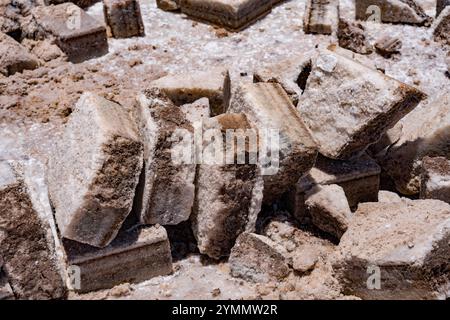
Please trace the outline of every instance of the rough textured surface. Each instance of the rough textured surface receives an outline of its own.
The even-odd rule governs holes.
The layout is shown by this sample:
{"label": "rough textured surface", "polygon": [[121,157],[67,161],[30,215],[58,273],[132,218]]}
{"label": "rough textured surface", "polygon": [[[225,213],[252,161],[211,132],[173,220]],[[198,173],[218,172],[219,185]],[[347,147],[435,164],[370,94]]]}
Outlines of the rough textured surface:
{"label": "rough textured surface", "polygon": [[389,58],[394,54],[395,54],[399,53],[402,46],[402,41],[398,38],[388,36],[384,36],[382,37],[376,41],[375,45],[374,45],[377,52],[378,53],[384,57]]}
{"label": "rough textured surface", "polygon": [[32,54],[24,47],[19,43],[12,38],[5,34],[0,31],[0,73],[6,76],[12,75],[17,72],[21,72],[24,70],[34,69],[39,66],[39,62],[36,57]]}
{"label": "rough textured surface", "polygon": [[33,35],[38,38],[43,37],[53,39],[55,42],[67,56],[70,61],[75,63],[104,55],[108,52],[108,44],[105,26],[85,13],[82,9],[71,3],[64,3],[54,6],[39,6],[32,10],[31,14],[32,18],[27,29],[28,36]]}
{"label": "rough textured surface", "polygon": [[437,0],[436,11],[436,17],[443,11],[446,6],[450,6],[450,0]]}
{"label": "rough textured surface", "polygon": [[13,300],[16,298],[15,297],[12,291],[11,287],[8,282],[6,275],[2,272],[0,267],[0,301],[3,300]]}
{"label": "rough textured surface", "polygon": [[422,169],[420,193],[420,197],[424,199],[436,199],[444,201],[450,204],[450,160],[446,158],[442,157],[425,157],[422,161]]}
{"label": "rough textured surface", "polygon": [[384,169],[394,181],[397,189],[402,193],[411,195],[419,193],[420,185],[421,163],[423,157],[428,156],[438,156],[449,157],[450,153],[450,148],[449,144],[450,138],[450,95],[445,94],[433,99],[427,104],[422,105],[404,118],[392,129],[397,132],[396,137],[386,138],[389,142],[386,147],[379,152],[377,156],[379,162]]}
{"label": "rough textured surface", "polygon": [[112,36],[116,38],[126,38],[136,36],[144,36],[145,32],[140,9],[140,5],[138,0],[103,0],[105,20],[110,29]]}
{"label": "rough textured surface", "polygon": [[[151,88],[139,95],[136,108],[140,131],[144,141],[144,167],[139,184],[134,208],[138,214],[142,223],[147,224],[153,224],[170,225],[177,224],[188,219],[191,213],[195,194],[194,182],[196,165],[192,158],[178,162],[173,156],[178,147],[183,147],[184,136],[177,135],[178,130],[184,130],[179,133],[192,134],[193,128],[181,109],[173,104],[167,96],[159,88]],[[189,138],[187,143],[192,143]]]}
{"label": "rough textured surface", "polygon": [[78,292],[86,292],[110,288],[123,283],[136,283],[144,281],[156,276],[166,275],[172,273],[172,259],[170,250],[170,246],[166,230],[160,226],[135,229],[131,231],[122,231],[114,241],[108,246],[100,250],[89,246],[80,244],[70,240],[63,242],[66,252],[69,266],[74,267],[75,266],[80,268],[80,280],[79,287],[74,289]]}
{"label": "rough textured surface", "polygon": [[305,195],[305,205],[312,219],[312,223],[323,231],[331,234],[337,238],[340,239],[347,229],[352,217],[352,213],[351,211],[343,189],[339,186],[334,184],[321,186],[319,185],[308,190]]}
{"label": "rough textured surface", "polygon": [[[392,23],[425,24],[430,22],[430,18],[425,13],[422,7],[414,0],[355,0],[356,19]],[[377,6],[380,11],[371,8],[371,6]],[[377,15],[381,13],[381,17]]]}
{"label": "rough textured surface", "polygon": [[230,79],[228,71],[223,68],[213,68],[206,71],[200,71],[189,73],[183,73],[175,75],[169,75],[152,82],[150,87],[159,87],[175,104],[180,105],[190,103],[206,96],[209,100],[212,116],[224,113],[228,109],[230,97]]}
{"label": "rough textured surface", "polygon": [[[360,205],[347,231],[341,239],[339,246],[339,255],[333,265],[337,276],[344,286],[344,293],[356,295],[364,299],[427,299],[444,298],[450,279],[448,242],[450,238],[450,205],[438,200],[406,200],[401,202],[387,203],[366,203]],[[370,289],[366,283],[370,275],[368,271],[370,267],[379,267],[381,277],[379,290]]]}
{"label": "rough textured surface", "polygon": [[[143,146],[136,127],[127,113],[121,106],[91,93],[85,93],[80,99],[70,117],[61,140],[55,145],[53,153],[49,161],[49,169],[48,176],[51,199],[56,212],[56,218],[61,235],[66,238],[94,246],[103,247],[109,244],[114,238],[131,210],[136,187],[142,167]],[[60,182],[63,176],[64,183]]]}
{"label": "rough textured surface", "polygon": [[[200,252],[216,259],[229,255],[231,249],[234,245],[236,239],[243,231],[254,232],[257,216],[260,211],[263,195],[263,182],[256,164],[247,163],[239,164],[202,164],[197,167],[196,188],[196,198],[191,219],[193,232],[198,244]],[[220,136],[226,129],[252,129],[245,115],[239,114],[224,114],[202,122],[204,130],[217,129]],[[224,150],[225,137],[216,136],[216,148]],[[248,159],[250,155],[250,150],[245,148],[245,158]],[[210,141],[203,141],[207,145]]]}
{"label": "rough textured surface", "polygon": [[180,0],[156,0],[156,1],[158,8],[159,8],[166,11],[175,11],[180,9],[180,4],[179,6]]}
{"label": "rough textured surface", "polygon": [[[279,147],[275,148],[269,145],[270,150],[274,152],[278,149],[279,163],[260,163],[260,165],[268,171],[264,177],[264,202],[269,203],[273,201],[291,186],[304,174],[312,167],[316,158],[317,154],[315,142],[311,138],[302,120],[297,113],[289,98],[280,85],[275,83],[255,83],[241,85],[237,90],[230,107],[230,112],[241,112],[246,114],[249,120],[256,129],[262,134],[272,129],[277,131]],[[275,166],[274,171],[268,167]]]}
{"label": "rough textured surface", "polygon": [[240,30],[252,23],[260,17],[271,11],[273,2],[273,0],[191,0],[180,0],[181,11],[189,16],[225,27],[231,30]]}
{"label": "rough textured surface", "polygon": [[343,19],[339,20],[338,36],[338,40],[339,46],[357,53],[362,54],[370,54],[372,51],[372,47],[368,41],[365,29],[360,23],[352,22],[347,21]]}
{"label": "rough textured surface", "polygon": [[323,49],[313,61],[312,68],[302,99],[298,105],[300,115],[317,143],[321,154],[334,159],[345,159],[360,153],[369,145],[377,141],[385,131],[414,108],[426,96],[416,88],[407,85],[345,57]]}
{"label": "rough textured surface", "polygon": [[305,13],[303,21],[303,28],[305,33],[328,34],[336,33],[338,28],[339,20],[339,0],[306,0],[306,6]]}
{"label": "rough textured surface", "polygon": [[47,199],[39,196],[39,182],[33,180],[36,176],[27,174],[27,164],[23,162],[9,161],[0,161],[0,255],[3,261],[3,268],[16,297],[20,299],[63,299],[67,294],[62,274],[58,264],[55,241],[51,228],[49,218],[50,207]]}
{"label": "rough textured surface", "polygon": [[396,193],[389,191],[384,190],[380,190],[378,194],[378,201],[380,202],[387,203],[398,202],[402,201],[401,197]]}
{"label": "rough textured surface", "polygon": [[281,246],[264,236],[252,233],[242,233],[237,239],[235,245],[231,251],[229,261],[232,275],[244,279],[255,282],[267,282],[273,280],[279,280],[286,277],[290,271],[287,258],[287,251]]}
{"label": "rough textured surface", "polygon": [[434,40],[440,42],[449,47],[450,47],[450,6],[447,6],[440,14],[436,20],[434,22],[432,26]]}

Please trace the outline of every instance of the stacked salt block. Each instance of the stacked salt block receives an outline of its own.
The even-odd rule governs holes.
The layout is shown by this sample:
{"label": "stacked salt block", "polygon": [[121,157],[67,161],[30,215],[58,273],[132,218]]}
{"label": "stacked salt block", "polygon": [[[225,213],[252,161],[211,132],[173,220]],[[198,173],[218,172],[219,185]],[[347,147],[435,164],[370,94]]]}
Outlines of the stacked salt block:
{"label": "stacked salt block", "polygon": [[[240,154],[236,148],[227,151],[226,130],[238,131],[253,130],[244,114],[225,114],[208,119],[203,122],[203,158],[202,164],[198,165],[196,181],[196,199],[193,212],[191,217],[192,229],[198,244],[199,252],[215,259],[228,256],[238,236],[243,232],[254,232],[257,216],[260,211],[263,195],[263,184],[256,161],[249,160],[255,158],[255,152],[247,143]],[[237,156],[238,160],[243,154],[246,160],[244,164],[240,164],[235,161]],[[234,159],[231,163],[225,162],[225,158],[230,156]]]}
{"label": "stacked salt block", "polygon": [[438,17],[434,22],[432,26],[434,40],[442,43],[448,46],[450,46],[450,6],[446,6],[443,10]]}
{"label": "stacked salt block", "polygon": [[393,180],[397,189],[402,193],[409,195],[418,194],[420,190],[420,178],[422,171],[422,159],[427,155],[435,157],[438,156],[448,157],[450,150],[449,146],[450,136],[450,97],[447,93],[434,99],[427,104],[419,107],[405,117],[391,130],[387,132],[386,140],[388,142],[376,147],[381,150],[376,155],[378,162]]}
{"label": "stacked salt block", "polygon": [[265,159],[261,156],[259,161],[264,177],[264,202],[270,203],[285,192],[288,188],[296,183],[300,177],[311,169],[317,157],[316,145],[285,91],[278,83],[251,83],[242,85],[236,90],[229,112],[244,113],[252,125],[259,131],[261,147],[265,143],[267,148],[263,147],[260,151],[260,156],[269,151],[273,159]]}
{"label": "stacked salt block", "polygon": [[191,213],[195,194],[195,187],[194,183],[196,166],[191,156],[187,159],[178,159],[174,157],[177,150],[189,152],[192,146],[193,127],[182,110],[174,104],[163,91],[157,88],[150,88],[137,98],[136,117],[139,122],[139,128],[144,141],[144,167],[141,177],[135,207],[142,223],[147,224],[175,225],[188,219]]}
{"label": "stacked salt block", "polygon": [[111,244],[104,248],[99,249],[68,240],[64,240],[64,246],[67,258],[68,266],[73,270],[78,272],[79,279],[73,279],[72,284],[74,290],[78,292],[87,292],[102,289],[106,289],[122,283],[134,283],[141,282],[156,276],[170,274],[172,271],[172,260],[169,241],[166,230],[160,226],[153,226],[144,228],[134,229],[130,231],[121,231]]}
{"label": "stacked salt block", "polygon": [[108,53],[107,33],[104,25],[88,15],[79,7],[71,3],[65,3],[53,6],[38,6],[31,11],[32,20],[27,32],[32,33],[37,37],[44,37],[53,40],[67,56],[70,61],[76,63],[89,59],[101,56]]}
{"label": "stacked salt block", "polygon": [[368,203],[360,204],[346,232],[341,239],[338,248],[338,253],[332,262],[335,275],[343,287],[343,293],[355,295],[364,299],[428,299],[445,298],[450,284],[450,272],[448,266],[450,259],[450,251],[448,247],[450,239],[450,204],[437,200],[404,200],[399,202],[385,203]]}
{"label": "stacked salt block", "polygon": [[279,281],[289,275],[290,269],[288,262],[288,253],[284,248],[267,237],[253,233],[242,233],[237,239],[235,245],[231,251],[229,260],[232,276],[242,278],[248,281],[263,283],[271,281]]}
{"label": "stacked salt block", "polygon": [[339,0],[307,0],[306,5],[303,24],[303,28],[305,33],[325,34],[329,34],[336,33],[338,28],[339,20]]}
{"label": "stacked salt block", "polygon": [[29,173],[28,163],[12,161],[0,161],[0,255],[3,261],[3,270],[6,274],[10,285],[17,299],[60,299],[66,297],[65,279],[57,253],[58,245],[55,240],[56,229],[51,221],[52,215],[50,204],[40,193],[42,188],[39,181],[35,180],[35,173]]}
{"label": "stacked salt block", "polygon": [[233,31],[241,30],[262,16],[270,12],[272,8],[274,0],[199,0],[180,0],[181,11],[191,17],[216,24],[224,27]]}
{"label": "stacked salt block", "polygon": [[207,71],[202,71],[194,73],[183,73],[175,75],[169,75],[156,80],[151,83],[149,87],[158,87],[177,105],[188,104],[205,97],[209,99],[209,103],[211,108],[211,114],[214,116],[224,113],[228,109],[231,93],[230,78],[228,70],[221,68],[212,68]]}
{"label": "stacked salt block", "polygon": [[364,20],[379,22],[394,23],[417,24],[421,25],[430,23],[430,17],[426,15],[421,6],[414,0],[355,0],[355,5],[356,19],[360,20]]}
{"label": "stacked salt block", "polygon": [[115,238],[123,222],[130,212],[132,207],[135,191],[142,168],[143,146],[136,126],[127,113],[120,105],[113,103],[91,93],[84,93],[78,102],[67,124],[62,138],[55,147],[49,161],[48,178],[49,190],[61,236],[76,241],[98,247],[105,247]]}
{"label": "stacked salt block", "polygon": [[327,157],[335,159],[347,159],[360,154],[371,144],[375,143],[385,131],[413,109],[425,96],[422,92],[359,63],[329,50],[321,50],[313,59],[311,72],[301,100],[297,107],[301,118],[305,123],[317,145],[321,154]]}
{"label": "stacked salt block", "polygon": [[104,14],[105,20],[114,38],[126,38],[136,36],[144,36],[145,32],[140,9],[140,5],[138,0],[103,0],[104,7]]}
{"label": "stacked salt block", "polygon": [[12,38],[5,34],[0,31],[0,73],[6,76],[12,75],[17,72],[21,72],[24,70],[29,70],[37,68],[39,66],[39,62],[37,58],[32,54],[23,46]]}
{"label": "stacked salt block", "polygon": [[450,203],[450,162],[447,158],[441,157],[425,157],[422,161],[422,170],[420,192],[420,197],[424,199],[436,199],[444,201]]}

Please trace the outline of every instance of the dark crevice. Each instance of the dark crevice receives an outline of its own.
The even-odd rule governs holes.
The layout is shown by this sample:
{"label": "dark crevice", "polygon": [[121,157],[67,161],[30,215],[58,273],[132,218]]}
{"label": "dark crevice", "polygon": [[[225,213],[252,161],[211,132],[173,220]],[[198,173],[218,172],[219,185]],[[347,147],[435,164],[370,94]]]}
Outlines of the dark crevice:
{"label": "dark crevice", "polygon": [[298,77],[296,81],[297,85],[302,89],[302,95],[306,88],[307,81],[309,77],[312,70],[312,66],[311,62],[308,62],[303,68]]}

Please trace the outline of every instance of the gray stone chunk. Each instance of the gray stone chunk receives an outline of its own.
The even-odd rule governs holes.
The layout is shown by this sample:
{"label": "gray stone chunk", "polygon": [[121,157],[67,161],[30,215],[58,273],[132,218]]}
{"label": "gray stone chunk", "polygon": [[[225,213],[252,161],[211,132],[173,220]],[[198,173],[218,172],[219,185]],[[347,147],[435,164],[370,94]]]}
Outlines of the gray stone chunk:
{"label": "gray stone chunk", "polygon": [[219,68],[212,68],[207,71],[203,71],[187,73],[183,73],[175,75],[169,75],[156,80],[151,83],[149,87],[158,87],[177,105],[192,103],[197,100],[204,97],[208,98],[211,109],[212,116],[218,115],[224,113],[228,109],[231,92],[230,83],[230,77],[227,69]]}
{"label": "gray stone chunk", "polygon": [[66,238],[94,246],[103,247],[109,244],[115,237],[125,219],[131,211],[135,192],[142,166],[143,145],[138,134],[137,128],[123,107],[91,93],[85,93],[81,97],[69,119],[62,138],[56,145],[49,161],[49,169],[48,176],[50,196],[56,212],[56,218],[61,235]]}
{"label": "gray stone chunk", "polygon": [[242,278],[249,281],[262,283],[266,283],[270,281],[278,281],[283,279],[289,274],[290,270],[288,263],[287,254],[285,249],[268,238],[264,236],[251,233],[242,233],[237,239],[235,245],[231,251],[229,262],[232,276]]}
{"label": "gray stone chunk", "polygon": [[144,27],[141,14],[140,5],[138,0],[103,0],[104,7],[104,14],[106,23],[110,29],[111,33],[114,38],[126,38],[136,36],[144,36],[145,34]]}
{"label": "gray stone chunk", "polygon": [[274,134],[278,139],[279,146],[273,148],[267,140],[267,150],[260,150],[260,154],[271,150],[273,160],[274,153],[278,152],[278,163],[263,163],[264,159],[260,160],[260,165],[263,169],[264,179],[264,202],[270,203],[296,183],[300,177],[311,169],[316,159],[317,154],[316,145],[284,90],[278,83],[254,83],[252,84],[242,84],[236,92],[230,107],[230,112],[245,113],[251,124],[259,131],[261,136],[266,135],[266,141],[270,130],[274,130]]}
{"label": "gray stone chunk", "polygon": [[304,33],[329,34],[336,33],[338,29],[339,19],[339,0],[307,0],[306,5],[303,24]]}
{"label": "gray stone chunk", "polygon": [[321,154],[327,157],[337,159],[346,159],[362,153],[369,145],[375,143],[385,131],[413,109],[426,96],[422,92],[348,58],[327,50],[321,50],[313,60],[311,73],[301,100],[298,106],[300,116],[305,123],[317,144]]}
{"label": "gray stone chunk", "polygon": [[444,157],[426,157],[422,160],[422,164],[423,172],[422,170],[421,180],[420,197],[423,199],[436,199],[444,201],[450,204],[450,160]]}
{"label": "gray stone chunk", "polygon": [[52,39],[68,57],[71,62],[77,63],[89,59],[101,56],[108,53],[108,46],[106,30],[105,26],[84,12],[82,9],[71,3],[64,3],[54,6],[41,6],[37,7],[31,11],[32,21],[30,24],[35,28],[34,33],[39,37],[44,37]]}
{"label": "gray stone chunk", "polygon": [[[204,141],[203,163],[198,166],[196,182],[196,199],[191,219],[193,232],[198,244],[200,252],[216,259],[229,255],[230,251],[239,235],[243,232],[254,232],[257,216],[260,211],[263,195],[263,182],[256,164],[247,162],[243,164],[235,163],[211,163],[205,159],[205,155],[216,150],[226,150],[224,145],[226,141],[222,135],[225,130],[250,130],[251,127],[244,114],[225,114],[210,119],[203,122],[204,136],[215,137],[213,145],[208,139]],[[252,151],[246,148],[244,153],[247,160],[251,157]]]}
{"label": "gray stone chunk", "polygon": [[116,239],[107,247],[99,249],[68,240],[64,240],[64,245],[67,256],[68,265],[72,270],[77,271],[80,278],[78,283],[76,278],[72,279],[73,290],[80,292],[85,292],[103,289],[107,289],[123,283],[136,283],[144,281],[156,276],[166,275],[172,273],[172,261],[169,242],[166,230],[160,226],[152,226],[154,227],[141,228],[130,231],[121,231]]}
{"label": "gray stone chunk", "polygon": [[50,224],[51,209],[47,198],[40,196],[37,190],[42,187],[28,174],[28,164],[24,162],[8,161],[0,161],[0,255],[3,261],[3,270],[6,275],[15,295],[19,299],[57,299],[64,298],[67,293],[59,259],[56,251],[57,247],[54,238],[54,233]]}
{"label": "gray stone chunk", "polygon": [[39,65],[39,60],[32,54],[23,46],[12,38],[5,34],[0,31],[0,73],[6,76],[12,75],[17,72],[21,72],[24,70],[36,69]]}
{"label": "gray stone chunk", "polygon": [[[427,299],[446,298],[450,282],[450,272],[448,266],[450,259],[450,251],[448,247],[450,236],[450,204],[437,200],[405,200],[401,202],[387,203],[365,203],[360,205],[338,247],[339,253],[333,263],[333,269],[343,288],[344,294],[350,294],[358,296],[364,299]],[[378,284],[375,278],[377,274],[380,278]]]}
{"label": "gray stone chunk", "polygon": [[224,27],[233,31],[241,30],[262,16],[271,11],[273,3],[273,0],[180,0],[180,4],[182,12],[197,19],[213,23]]}
{"label": "gray stone chunk", "polygon": [[[142,223],[147,224],[176,225],[189,219],[194,201],[195,191],[194,183],[196,166],[192,157],[183,161],[174,157],[178,148],[191,150],[191,139],[194,129],[181,109],[172,103],[165,93],[156,87],[145,91],[138,98],[138,104],[136,108],[140,131],[144,141],[144,169],[141,175],[135,207]],[[185,138],[189,144],[184,146]]]}
{"label": "gray stone chunk", "polygon": [[317,186],[308,190],[305,196],[305,205],[312,219],[313,224],[323,231],[332,235],[339,239],[346,231],[352,217],[352,213],[346,198],[344,190],[340,186],[333,184],[329,185]]}
{"label": "gray stone chunk", "polygon": [[355,0],[355,5],[356,19],[360,20],[393,23],[418,24],[420,25],[425,24],[429,24],[431,18],[427,16],[421,6],[414,0]]}

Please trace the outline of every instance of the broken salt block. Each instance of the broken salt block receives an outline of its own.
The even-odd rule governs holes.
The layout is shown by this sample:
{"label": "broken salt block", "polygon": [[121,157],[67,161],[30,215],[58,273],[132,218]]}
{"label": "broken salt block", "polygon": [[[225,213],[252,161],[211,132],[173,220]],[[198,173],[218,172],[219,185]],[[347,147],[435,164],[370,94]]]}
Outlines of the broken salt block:
{"label": "broken salt block", "polygon": [[385,147],[385,150],[380,151],[376,159],[386,172],[393,180],[398,191],[407,195],[412,195],[420,193],[420,178],[422,171],[422,160],[426,155],[435,157],[440,156],[447,157],[450,152],[450,95],[444,94],[434,99],[427,104],[421,105],[412,112],[403,118],[392,130],[398,131],[396,139],[388,139],[393,141]]}
{"label": "broken salt block", "polygon": [[341,239],[338,247],[339,253],[333,263],[333,267],[335,275],[342,285],[344,294],[352,294],[364,299],[429,299],[444,298],[448,292],[450,251],[448,245],[450,238],[450,204],[437,200],[405,200],[401,202],[385,203],[376,202],[360,204],[346,232]]}
{"label": "broken salt block", "polygon": [[445,7],[450,6],[450,0],[437,0],[436,11],[436,16],[437,18],[440,14],[445,8]]}
{"label": "broken salt block", "polygon": [[104,15],[106,23],[110,29],[111,33],[114,38],[127,38],[135,36],[144,36],[145,32],[140,9],[140,5],[138,0],[103,0],[104,7]]}
{"label": "broken salt block", "polygon": [[259,161],[264,177],[264,203],[271,203],[298,181],[298,179],[312,168],[317,156],[316,145],[284,90],[278,83],[251,83],[243,84],[236,90],[229,112],[244,113],[252,124],[258,131],[262,140],[270,138],[270,143],[266,142],[268,148],[263,147],[259,154],[270,152],[272,159],[268,160],[261,156]]}
{"label": "broken salt block", "polygon": [[169,75],[156,80],[151,83],[149,87],[155,87],[159,88],[177,105],[192,103],[200,98],[207,97],[210,103],[212,116],[218,115],[224,113],[228,108],[231,94],[230,83],[230,77],[227,69],[219,68],[212,68],[207,71],[201,71],[193,73],[185,73],[174,75]]}
{"label": "broken salt block", "polygon": [[367,39],[365,29],[362,25],[358,23],[350,22],[340,19],[339,24],[338,32],[339,46],[357,53],[362,54],[369,54],[372,52],[372,48],[370,44]]}
{"label": "broken salt block", "polygon": [[433,31],[433,36],[435,41],[441,42],[446,45],[450,47],[450,6],[447,6],[440,14],[436,20],[434,22],[431,28]]}
{"label": "broken salt block", "polygon": [[36,26],[36,34],[40,34],[47,38],[54,39],[55,42],[68,57],[69,61],[76,63],[104,55],[108,52],[108,46],[106,30],[105,26],[84,12],[82,9],[71,3],[65,3],[53,6],[38,6],[31,11],[32,20],[32,24]]}
{"label": "broken salt block", "polygon": [[268,238],[264,236],[252,233],[242,233],[237,239],[229,258],[229,262],[232,276],[242,278],[248,281],[262,283],[266,283],[270,281],[278,281],[284,278],[291,272],[288,264],[287,253],[283,247],[277,244]]}
{"label": "broken salt block", "polygon": [[[181,109],[172,103],[165,93],[157,88],[152,88],[143,92],[138,98],[135,117],[138,119],[140,131],[144,141],[144,167],[141,176],[134,208],[138,213],[142,223],[147,224],[175,225],[187,220],[190,216],[194,200],[195,190],[194,182],[196,165],[191,153],[192,145],[193,128]],[[185,159],[182,154],[179,160],[177,151],[187,151]]]}
{"label": "broken salt block", "polygon": [[334,184],[329,185],[316,186],[307,191],[305,195],[305,205],[312,219],[312,223],[321,230],[330,234],[340,239],[345,232],[352,217],[352,214],[343,188]]}
{"label": "broken salt block", "polygon": [[180,0],[181,11],[191,17],[201,20],[213,23],[233,31],[238,31],[246,27],[272,10],[273,0],[190,0]]}
{"label": "broken salt block", "polygon": [[21,72],[24,70],[30,70],[35,69],[39,66],[39,62],[37,58],[26,49],[26,48],[9,36],[1,32],[0,33],[0,73],[6,76],[12,75],[17,72]]}
{"label": "broken salt block", "polygon": [[204,119],[208,119],[210,116],[210,109],[209,100],[206,98],[202,98],[190,104],[185,104],[180,106],[180,108],[186,116],[187,120],[191,122],[193,124],[196,122],[203,121]]}
{"label": "broken salt block", "polygon": [[[196,183],[196,199],[191,219],[193,232],[198,244],[199,252],[215,259],[228,256],[238,236],[243,232],[254,232],[256,220],[261,208],[263,193],[263,182],[256,161],[250,161],[255,156],[249,142],[239,154],[234,147],[231,152],[225,149],[226,140],[223,134],[228,130],[233,130],[238,137],[238,130],[253,130],[244,114],[225,114],[203,121],[203,148],[204,146],[202,164],[198,165]],[[233,163],[223,161],[224,157],[221,151],[225,153],[227,157],[231,155],[233,158]],[[245,163],[241,164],[234,159],[238,157],[244,155]]]}
{"label": "broken salt block", "polygon": [[289,211],[301,222],[307,215],[305,211],[305,192],[317,185],[323,185],[336,184],[342,187],[346,195],[349,205],[352,209],[362,202],[377,201],[377,194],[379,189],[381,169],[373,159],[365,154],[362,157],[344,161],[329,159],[319,155],[315,164],[308,174],[302,177],[290,191],[286,194]]}
{"label": "broken salt block", "polygon": [[137,128],[123,107],[91,93],[85,93],[81,97],[70,117],[61,140],[57,143],[49,160],[48,182],[51,199],[56,212],[55,214],[59,229],[63,237],[97,247],[103,247],[109,244],[115,237],[125,219],[131,211],[135,192],[142,166],[143,146],[138,133]]}
{"label": "broken salt block", "polygon": [[305,88],[307,79],[311,70],[311,57],[307,55],[299,55],[274,64],[267,67],[256,70],[253,76],[253,82],[267,82],[280,84],[286,92],[294,105],[296,105]]}
{"label": "broken salt block", "polygon": [[72,285],[74,290],[81,293],[102,289],[108,289],[123,283],[136,283],[144,281],[156,276],[166,275],[172,273],[172,260],[169,241],[166,230],[160,226],[151,226],[153,227],[140,228],[129,231],[122,230],[114,241],[105,248],[99,249],[68,240],[64,240],[64,247],[66,252],[68,267],[78,273],[79,279],[73,278]]}
{"label": "broken salt block", "polygon": [[67,294],[64,278],[57,252],[57,245],[55,241],[56,228],[52,227],[49,219],[53,219],[50,204],[47,198],[41,194],[43,188],[41,181],[44,181],[43,175],[39,178],[30,170],[28,161],[0,161],[0,256],[3,261],[3,267],[16,298],[21,299],[58,299],[65,298]]}
{"label": "broken salt block", "polygon": [[159,8],[166,11],[175,11],[180,9],[180,0],[156,0],[157,6]]}
{"label": "broken salt block", "polygon": [[305,33],[329,34],[336,33],[338,28],[339,20],[339,0],[307,0],[306,5],[303,24],[303,28]]}
{"label": "broken salt block", "polygon": [[402,48],[402,42],[399,38],[395,38],[390,36],[384,36],[382,37],[376,41],[375,45],[374,45],[377,52],[381,55],[386,58],[390,58],[393,54],[399,53],[401,48]]}
{"label": "broken salt block", "polygon": [[421,6],[414,0],[355,0],[355,5],[356,19],[358,20],[379,22],[412,24],[429,25],[431,18],[427,16]]}
{"label": "broken salt block", "polygon": [[426,96],[422,92],[348,58],[327,50],[321,50],[317,56],[313,59],[312,68],[302,99],[297,107],[301,118],[305,123],[317,144],[321,154],[327,157],[335,159],[348,159],[362,153],[369,145],[375,143],[385,131],[413,109]]}
{"label": "broken salt block", "polygon": [[402,200],[400,196],[396,193],[390,191],[384,190],[380,190],[378,194],[378,201],[381,202],[389,203],[396,202],[401,202]]}
{"label": "broken salt block", "polygon": [[422,166],[423,170],[421,178],[420,197],[423,199],[435,199],[444,201],[450,204],[450,162],[447,158],[441,157],[425,157],[422,161]]}

